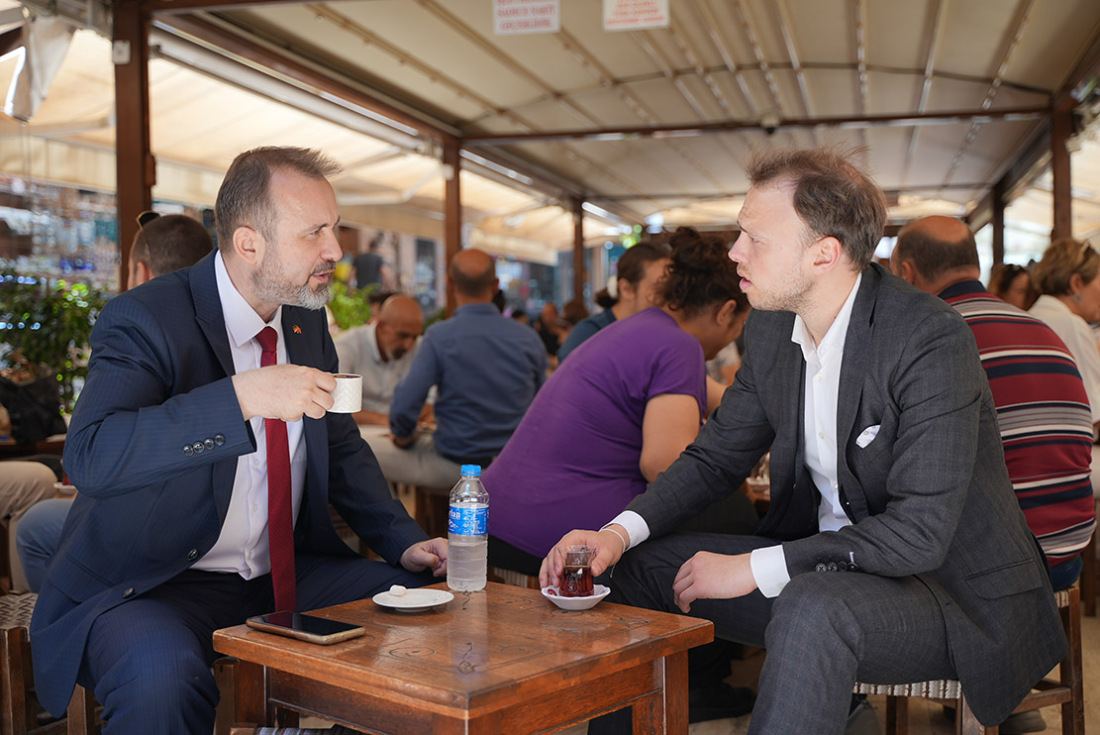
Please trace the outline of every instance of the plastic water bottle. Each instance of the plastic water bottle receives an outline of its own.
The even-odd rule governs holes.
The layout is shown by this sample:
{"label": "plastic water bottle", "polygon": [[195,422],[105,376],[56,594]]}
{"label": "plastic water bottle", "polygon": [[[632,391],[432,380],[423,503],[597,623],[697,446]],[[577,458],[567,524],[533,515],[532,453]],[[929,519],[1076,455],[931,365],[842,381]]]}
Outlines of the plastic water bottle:
{"label": "plastic water bottle", "polygon": [[487,572],[488,512],[489,496],[480,480],[481,468],[477,465],[462,465],[460,479],[450,492],[448,531],[449,542],[447,584],[452,589],[458,591],[476,591],[485,588]]}

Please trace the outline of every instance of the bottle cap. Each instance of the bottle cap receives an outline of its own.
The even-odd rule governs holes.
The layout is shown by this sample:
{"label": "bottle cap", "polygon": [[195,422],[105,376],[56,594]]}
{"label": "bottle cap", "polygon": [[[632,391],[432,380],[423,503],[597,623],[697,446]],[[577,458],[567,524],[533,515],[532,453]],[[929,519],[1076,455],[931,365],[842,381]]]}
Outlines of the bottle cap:
{"label": "bottle cap", "polygon": [[461,476],[467,476],[480,477],[481,471],[481,467],[478,465],[470,464],[461,465]]}

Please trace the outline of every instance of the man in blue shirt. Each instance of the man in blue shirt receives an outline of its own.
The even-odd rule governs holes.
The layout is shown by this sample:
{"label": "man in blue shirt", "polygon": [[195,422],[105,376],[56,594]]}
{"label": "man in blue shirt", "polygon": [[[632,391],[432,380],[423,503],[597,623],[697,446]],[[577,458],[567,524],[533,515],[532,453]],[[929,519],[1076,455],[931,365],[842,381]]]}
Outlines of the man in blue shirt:
{"label": "man in blue shirt", "polygon": [[[503,447],[522,418],[546,376],[547,356],[535,331],[502,316],[491,300],[498,286],[493,259],[480,249],[466,249],[457,254],[449,267],[449,278],[454,287],[457,307],[452,317],[428,329],[406,378],[396,387],[390,410],[391,438],[381,437],[369,441],[388,481],[429,487],[449,487],[458,479],[461,463],[487,466]],[[421,409],[433,384],[439,390],[435,404],[436,431],[422,435],[417,424]]]}

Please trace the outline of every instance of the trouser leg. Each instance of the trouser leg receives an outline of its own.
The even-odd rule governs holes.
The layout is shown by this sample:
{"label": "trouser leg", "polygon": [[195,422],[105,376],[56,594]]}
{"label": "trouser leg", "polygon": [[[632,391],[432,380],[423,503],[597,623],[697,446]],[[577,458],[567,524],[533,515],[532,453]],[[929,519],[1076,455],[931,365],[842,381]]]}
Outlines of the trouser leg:
{"label": "trouser leg", "polygon": [[954,677],[943,618],[938,602],[925,585],[914,577],[892,578],[849,572],[808,573],[795,577],[775,600],[765,637],[766,655],[749,731],[753,735],[826,735],[843,733],[850,702],[850,693],[855,682],[892,683]]}
{"label": "trouser leg", "polygon": [[189,571],[142,596],[101,614],[92,625],[77,682],[93,691],[104,708],[105,735],[189,735],[212,732],[219,695],[210,667],[217,655],[213,650],[212,633],[215,629],[241,623],[249,615],[267,611],[271,604],[271,587],[269,576],[246,582],[238,576]]}

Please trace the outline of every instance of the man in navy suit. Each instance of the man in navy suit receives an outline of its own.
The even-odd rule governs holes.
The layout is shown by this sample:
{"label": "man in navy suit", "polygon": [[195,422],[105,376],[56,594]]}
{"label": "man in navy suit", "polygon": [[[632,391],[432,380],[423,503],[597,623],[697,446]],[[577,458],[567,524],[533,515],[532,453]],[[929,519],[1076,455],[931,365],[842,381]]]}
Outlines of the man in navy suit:
{"label": "man in navy suit", "polygon": [[[741,233],[731,252],[754,310],[746,325],[746,356],[733,384],[692,445],[600,532],[573,531],[559,543],[598,546],[594,575],[615,564],[612,599],[713,620],[717,636],[767,648],[749,733],[835,735],[845,731],[853,682],[894,683],[959,678],[975,716],[987,726],[1002,722],[1031,687],[1063,657],[1066,644],[1041,554],[1016,501],[1005,465],[995,407],[970,329],[949,306],[884,271],[871,260],[886,218],[885,198],[872,181],[842,156],[823,149],[773,152],[749,167],[751,186],[739,216]],[[770,447],[771,506],[754,536],[669,534],[705,506],[736,490]],[[543,585],[561,577],[561,555],[555,548],[543,563]]]}
{"label": "man in navy suit", "polygon": [[[218,696],[212,673],[212,631],[275,609],[268,527],[268,484],[286,480],[286,491],[270,504],[289,508],[285,549],[293,542],[291,583],[296,583],[296,609],[305,610],[367,597],[394,584],[419,587],[446,572],[446,540],[428,539],[391,493],[350,415],[329,413],[338,361],[323,312],[333,267],[342,254],[334,232],[339,219],[334,191],[326,179],[336,171],[331,161],[312,150],[262,147],[238,156],[227,173],[216,202],[219,250],[194,265],[116,297],[104,309],[94,329],[88,379],[73,416],[64,457],[66,469],[80,492],[67,519],[60,548],[43,585],[31,625],[37,692],[52,713],[64,710],[75,682],[91,688],[104,707],[105,733],[211,733]],[[368,560],[353,553],[336,534],[330,519],[330,504],[385,562]],[[269,469],[267,449],[285,434],[285,471]],[[276,331],[277,347],[262,348],[257,337],[266,327]],[[277,363],[260,368],[264,349]]]}

